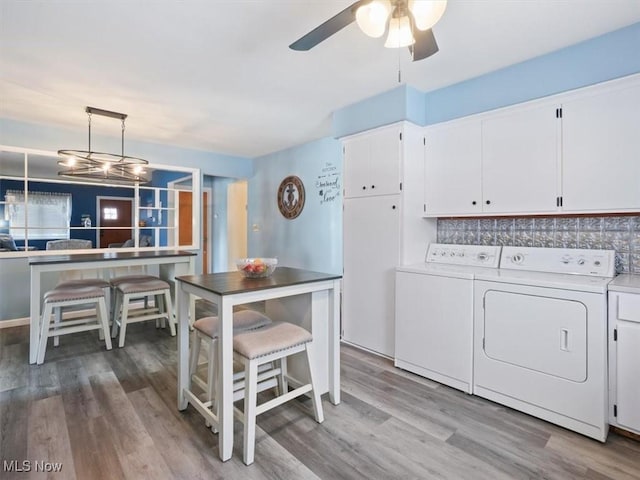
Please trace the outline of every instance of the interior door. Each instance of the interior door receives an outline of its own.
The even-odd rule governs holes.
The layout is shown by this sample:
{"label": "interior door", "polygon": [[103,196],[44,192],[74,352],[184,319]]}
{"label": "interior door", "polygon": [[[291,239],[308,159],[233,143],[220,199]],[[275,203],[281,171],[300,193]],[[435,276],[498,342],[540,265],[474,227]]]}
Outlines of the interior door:
{"label": "interior door", "polygon": [[[178,193],[178,246],[189,246],[193,244],[193,198],[191,190],[180,190]],[[208,273],[209,269],[208,226],[208,192],[203,192],[202,202],[201,206],[202,210],[202,242],[201,247],[203,255],[203,269],[202,273]]]}
{"label": "interior door", "polygon": [[107,248],[111,244],[116,244],[123,243],[129,239],[133,238],[133,198],[102,198],[98,197],[99,213],[99,248]]}

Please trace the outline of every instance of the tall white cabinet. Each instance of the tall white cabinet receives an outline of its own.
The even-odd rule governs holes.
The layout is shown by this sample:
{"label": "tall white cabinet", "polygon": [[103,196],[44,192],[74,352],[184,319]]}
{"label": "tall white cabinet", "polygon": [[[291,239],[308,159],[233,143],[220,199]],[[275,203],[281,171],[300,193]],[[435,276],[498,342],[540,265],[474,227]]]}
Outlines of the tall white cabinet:
{"label": "tall white cabinet", "polygon": [[395,269],[397,265],[422,261],[429,241],[435,240],[436,230],[435,220],[423,219],[424,138],[420,128],[407,122],[403,122],[343,138],[344,162],[343,247],[343,291],[342,338],[347,342],[386,356],[394,356]]}

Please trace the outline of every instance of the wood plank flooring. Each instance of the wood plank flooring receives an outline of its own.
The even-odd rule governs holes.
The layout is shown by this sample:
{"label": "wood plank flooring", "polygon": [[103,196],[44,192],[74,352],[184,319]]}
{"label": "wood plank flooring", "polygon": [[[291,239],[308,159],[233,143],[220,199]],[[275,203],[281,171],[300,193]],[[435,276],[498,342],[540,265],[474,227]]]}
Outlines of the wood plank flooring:
{"label": "wood plank flooring", "polygon": [[[242,428],[237,422],[233,459],[222,464],[217,457],[218,437],[205,427],[203,419],[191,406],[183,413],[176,409],[176,340],[148,323],[129,326],[125,348],[106,352],[94,331],[60,338],[60,348],[49,347],[44,366],[28,366],[28,327],[17,327],[0,331],[0,479],[50,478],[55,479],[410,479],[640,479],[640,443],[611,432],[606,445],[491,402],[449,388],[395,368],[391,361],[342,345],[342,404],[334,406],[324,397],[325,423],[317,425],[310,414],[310,401],[292,401],[259,417],[255,463],[249,468],[242,463]],[[60,473],[8,472],[6,466],[11,460],[62,462]]]}

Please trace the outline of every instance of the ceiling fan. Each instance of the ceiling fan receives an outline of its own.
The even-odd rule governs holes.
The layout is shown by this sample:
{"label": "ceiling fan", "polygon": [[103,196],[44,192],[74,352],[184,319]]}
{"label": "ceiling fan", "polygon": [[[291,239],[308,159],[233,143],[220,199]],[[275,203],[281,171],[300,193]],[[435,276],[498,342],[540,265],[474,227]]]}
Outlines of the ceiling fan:
{"label": "ceiling fan", "polygon": [[439,49],[431,29],[441,18],[446,8],[447,0],[358,0],[293,43],[289,47],[294,50],[307,51],[355,21],[363,32],[367,35],[376,38],[381,37],[388,30],[385,47],[390,48],[408,47],[414,61],[420,60],[435,54]]}

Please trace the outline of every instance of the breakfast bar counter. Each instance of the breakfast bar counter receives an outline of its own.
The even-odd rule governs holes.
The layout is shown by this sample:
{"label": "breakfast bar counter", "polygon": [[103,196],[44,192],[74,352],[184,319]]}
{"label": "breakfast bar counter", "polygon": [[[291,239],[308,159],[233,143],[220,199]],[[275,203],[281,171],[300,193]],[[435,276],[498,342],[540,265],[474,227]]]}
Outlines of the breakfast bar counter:
{"label": "breakfast bar counter", "polygon": [[[113,268],[158,265],[161,278],[171,281],[178,275],[194,273],[196,253],[188,251],[174,250],[148,250],[124,252],[114,251],[104,251],[93,253],[77,253],[58,255],[44,255],[29,257],[29,263],[31,276],[30,301],[30,363],[35,363],[36,359],[41,310],[42,288],[42,275],[47,272],[62,272],[70,270],[99,270],[103,273],[103,277],[108,280],[108,271]],[[195,308],[190,307],[192,314]]]}
{"label": "breakfast bar counter", "polygon": [[339,353],[340,331],[340,294],[341,276],[279,266],[272,275],[266,278],[245,278],[241,271],[202,275],[182,276],[176,278],[178,285],[178,410],[187,409],[190,383],[188,370],[189,346],[188,295],[194,295],[216,304],[221,322],[218,353],[220,372],[216,389],[220,406],[219,418],[211,417],[218,424],[219,436],[219,455],[223,462],[231,458],[233,445],[233,307],[237,305],[265,301],[266,313],[273,319],[296,323],[310,330],[314,339],[312,343],[320,393],[328,392],[331,402],[337,405],[340,401],[340,362]]}

